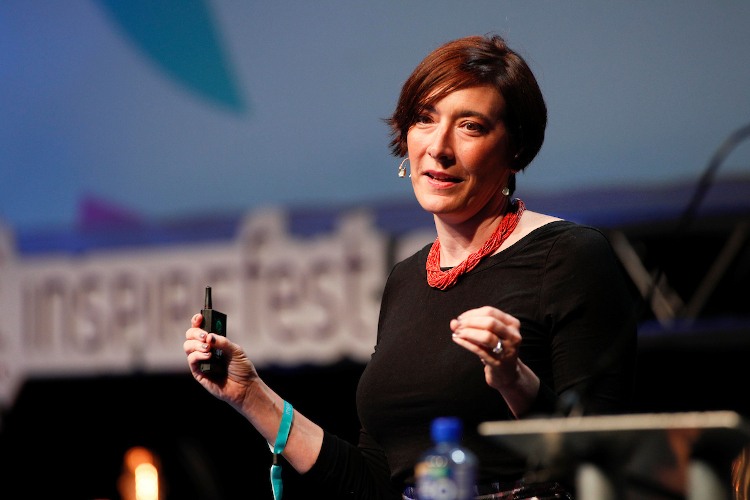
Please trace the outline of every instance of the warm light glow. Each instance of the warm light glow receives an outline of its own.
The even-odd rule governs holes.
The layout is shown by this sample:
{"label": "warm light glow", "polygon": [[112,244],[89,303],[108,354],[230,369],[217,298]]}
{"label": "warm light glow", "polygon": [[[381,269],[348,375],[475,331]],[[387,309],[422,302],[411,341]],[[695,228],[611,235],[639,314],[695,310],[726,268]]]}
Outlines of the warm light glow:
{"label": "warm light glow", "polygon": [[123,463],[123,472],[119,481],[119,489],[123,500],[160,500],[159,475],[158,460],[148,449],[141,447],[133,447],[126,452]]}
{"label": "warm light glow", "polygon": [[153,456],[150,451],[145,448],[141,447],[133,447],[126,452],[125,459],[125,464],[127,468],[131,471],[135,471],[138,465],[145,463],[153,463]]}
{"label": "warm light glow", "polygon": [[155,466],[149,463],[142,463],[135,468],[135,494],[136,500],[158,500],[159,496],[158,476],[158,472]]}

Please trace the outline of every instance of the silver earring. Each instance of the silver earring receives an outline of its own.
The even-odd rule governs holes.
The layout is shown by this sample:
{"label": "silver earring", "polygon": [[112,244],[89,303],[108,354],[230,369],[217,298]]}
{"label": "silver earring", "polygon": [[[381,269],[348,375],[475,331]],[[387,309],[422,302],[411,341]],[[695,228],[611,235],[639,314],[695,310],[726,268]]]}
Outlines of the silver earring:
{"label": "silver earring", "polygon": [[502,189],[501,193],[505,196],[509,196],[510,192],[508,187],[506,186]]}
{"label": "silver earring", "polygon": [[[400,164],[398,168],[398,177],[402,178],[406,177],[406,168],[405,163],[410,160],[409,159],[408,157],[405,157]],[[411,177],[411,175],[408,176]]]}

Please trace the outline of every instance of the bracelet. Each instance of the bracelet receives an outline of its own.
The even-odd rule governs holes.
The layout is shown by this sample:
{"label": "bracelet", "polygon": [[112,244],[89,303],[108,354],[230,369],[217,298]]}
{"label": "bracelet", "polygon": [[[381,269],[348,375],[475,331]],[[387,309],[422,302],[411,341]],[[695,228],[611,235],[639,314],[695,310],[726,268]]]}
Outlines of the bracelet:
{"label": "bracelet", "polygon": [[281,420],[273,449],[273,459],[270,474],[271,484],[275,500],[281,500],[283,491],[281,472],[281,466],[279,463],[279,457],[282,453],[286,445],[292,424],[294,412],[292,405],[284,400],[284,407]]}

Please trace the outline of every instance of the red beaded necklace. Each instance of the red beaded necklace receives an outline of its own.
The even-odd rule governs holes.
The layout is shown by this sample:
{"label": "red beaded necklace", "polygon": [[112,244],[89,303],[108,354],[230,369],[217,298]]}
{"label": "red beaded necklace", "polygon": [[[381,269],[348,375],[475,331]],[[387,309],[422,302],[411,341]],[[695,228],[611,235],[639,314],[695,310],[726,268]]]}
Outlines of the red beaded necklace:
{"label": "red beaded necklace", "polygon": [[445,290],[455,285],[459,277],[472,269],[485,257],[499,248],[516,227],[525,209],[525,205],[520,199],[516,199],[514,204],[515,208],[505,214],[500,223],[493,233],[480,249],[470,255],[458,265],[446,271],[440,270],[440,242],[438,237],[434,242],[428,255],[426,266],[428,284],[434,288]]}

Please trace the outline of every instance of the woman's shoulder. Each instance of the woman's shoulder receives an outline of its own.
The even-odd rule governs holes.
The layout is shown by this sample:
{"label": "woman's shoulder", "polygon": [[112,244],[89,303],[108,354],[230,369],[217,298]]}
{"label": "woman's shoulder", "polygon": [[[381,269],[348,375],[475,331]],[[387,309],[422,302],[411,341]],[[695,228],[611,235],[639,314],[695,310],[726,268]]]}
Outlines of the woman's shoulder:
{"label": "woman's shoulder", "polygon": [[522,216],[515,231],[508,237],[499,250],[511,247],[516,243],[526,239],[531,235],[540,232],[538,231],[552,223],[563,221],[563,219],[534,211],[526,210]]}
{"label": "woman's shoulder", "polygon": [[556,241],[556,245],[580,247],[587,247],[593,244],[597,246],[602,245],[608,246],[608,239],[604,232],[595,227],[554,216],[536,212],[527,212],[522,219],[528,217],[521,229],[518,239],[547,239]]}
{"label": "woman's shoulder", "polygon": [[519,223],[522,233],[528,234],[534,230],[553,222],[563,221],[564,219],[554,216],[538,212],[526,210],[521,218]]}
{"label": "woman's shoulder", "polygon": [[428,254],[433,243],[434,242],[429,242],[406,257],[394,263],[391,269],[390,275],[408,273],[412,273],[416,270],[424,270]]}

